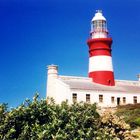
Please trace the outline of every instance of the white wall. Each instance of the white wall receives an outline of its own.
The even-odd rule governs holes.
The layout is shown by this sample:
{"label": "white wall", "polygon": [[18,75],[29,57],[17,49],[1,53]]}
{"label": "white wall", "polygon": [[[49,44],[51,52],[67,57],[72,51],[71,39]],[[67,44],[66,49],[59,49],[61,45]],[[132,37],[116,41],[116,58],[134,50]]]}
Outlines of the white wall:
{"label": "white wall", "polygon": [[[133,97],[136,96],[137,96],[137,102],[140,103],[140,93],[121,93],[115,92],[99,91],[92,91],[88,90],[90,91],[86,90],[88,91],[84,90],[83,91],[81,90],[71,90],[71,94],[70,99],[69,99],[72,104],[72,95],[73,93],[77,93],[77,102],[81,102],[82,101],[86,102],[86,94],[90,94],[90,103],[96,103],[99,105],[97,106],[106,107],[113,107],[117,106],[117,98],[120,98],[120,105],[124,105],[123,102],[123,97],[127,98],[126,99],[126,103],[124,104],[131,104],[135,103],[133,101]],[[103,95],[103,101],[101,104],[99,101],[99,95]],[[114,103],[112,103],[111,98],[113,96],[115,100],[114,99]]]}
{"label": "white wall", "polygon": [[69,86],[57,79],[55,82],[56,82],[55,85],[55,91],[53,97],[54,98],[56,103],[59,104],[63,101],[67,101],[66,100],[70,101],[70,90]]}

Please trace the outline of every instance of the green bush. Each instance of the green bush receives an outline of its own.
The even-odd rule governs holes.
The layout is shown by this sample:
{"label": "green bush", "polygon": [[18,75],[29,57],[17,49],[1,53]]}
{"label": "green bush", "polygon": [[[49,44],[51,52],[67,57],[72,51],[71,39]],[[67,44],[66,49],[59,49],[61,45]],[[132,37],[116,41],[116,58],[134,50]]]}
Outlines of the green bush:
{"label": "green bush", "polygon": [[140,126],[140,117],[136,119],[134,120],[136,121],[134,121],[137,126]]}
{"label": "green bush", "polygon": [[116,113],[115,114],[120,117],[122,116],[124,119],[126,123],[130,124],[131,129],[134,129],[140,126],[139,120],[140,116],[139,118],[140,114],[140,104],[130,104],[123,106],[119,106],[117,109]]}
{"label": "green bush", "polygon": [[[116,118],[113,119],[111,115],[107,115],[106,120],[105,117],[100,117],[96,110],[96,105],[94,104],[76,103],[72,105],[68,105],[68,102],[63,102],[60,106],[54,103],[53,99],[44,100],[39,98],[37,94],[33,99],[33,101],[27,99],[24,103],[16,108],[9,111],[7,109],[7,105],[5,104],[0,105],[0,139],[3,140],[17,140],[15,139],[22,140],[114,140],[123,140],[128,139],[128,135],[131,136],[129,132],[129,128],[126,127],[119,123],[119,118],[116,123],[114,121]],[[132,140],[132,136],[131,139]]]}

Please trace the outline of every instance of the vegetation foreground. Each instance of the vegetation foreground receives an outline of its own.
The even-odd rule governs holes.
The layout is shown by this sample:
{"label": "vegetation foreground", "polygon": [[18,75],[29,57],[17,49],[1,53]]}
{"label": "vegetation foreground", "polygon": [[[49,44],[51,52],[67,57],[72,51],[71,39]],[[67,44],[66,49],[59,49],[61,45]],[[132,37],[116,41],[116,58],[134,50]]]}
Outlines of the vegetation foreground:
{"label": "vegetation foreground", "polygon": [[129,127],[123,120],[116,116],[109,113],[106,113],[101,117],[96,110],[96,105],[94,104],[76,103],[72,105],[68,105],[67,102],[64,102],[60,105],[55,104],[52,99],[48,99],[47,103],[45,99],[39,99],[38,94],[31,100],[24,100],[26,101],[15,109],[8,110],[6,104],[0,104],[0,140],[133,140],[137,139],[131,135],[131,131],[129,131]]}

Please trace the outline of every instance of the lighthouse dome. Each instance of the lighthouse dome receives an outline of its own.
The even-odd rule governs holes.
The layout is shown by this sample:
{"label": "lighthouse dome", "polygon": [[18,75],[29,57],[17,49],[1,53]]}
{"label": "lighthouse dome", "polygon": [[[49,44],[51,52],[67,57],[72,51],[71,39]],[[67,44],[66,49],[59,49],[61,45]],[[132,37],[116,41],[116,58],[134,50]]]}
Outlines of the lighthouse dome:
{"label": "lighthouse dome", "polygon": [[101,20],[106,21],[106,18],[102,15],[102,11],[101,10],[97,10],[97,12],[96,12],[94,17],[92,19],[92,23],[94,21]]}

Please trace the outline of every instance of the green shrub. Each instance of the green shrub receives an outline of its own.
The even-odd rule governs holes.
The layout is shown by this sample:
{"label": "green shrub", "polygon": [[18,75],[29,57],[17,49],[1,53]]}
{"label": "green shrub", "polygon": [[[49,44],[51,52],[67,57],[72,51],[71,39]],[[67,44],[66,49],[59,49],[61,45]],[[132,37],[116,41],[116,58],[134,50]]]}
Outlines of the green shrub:
{"label": "green shrub", "polygon": [[140,104],[130,104],[123,106],[119,106],[117,109],[116,113],[115,114],[120,117],[121,115],[123,117],[126,123],[130,124],[131,129],[134,129],[140,126],[139,120],[140,116],[139,118],[140,114]]}
{"label": "green shrub", "polygon": [[27,99],[24,103],[16,108],[9,111],[7,109],[7,105],[4,104],[0,105],[0,139],[3,140],[17,140],[15,139],[22,140],[118,140],[124,140],[131,136],[129,129],[125,125],[123,126],[120,122],[119,118],[115,118],[111,115],[106,115],[106,117],[100,117],[96,110],[96,105],[94,104],[76,103],[72,105],[68,105],[68,103],[64,102],[60,105],[55,104],[53,99],[44,100],[39,98],[37,94],[33,99],[33,101]]}
{"label": "green shrub", "polygon": [[140,126],[140,117],[136,119],[134,120],[136,121],[134,121],[137,126]]}

